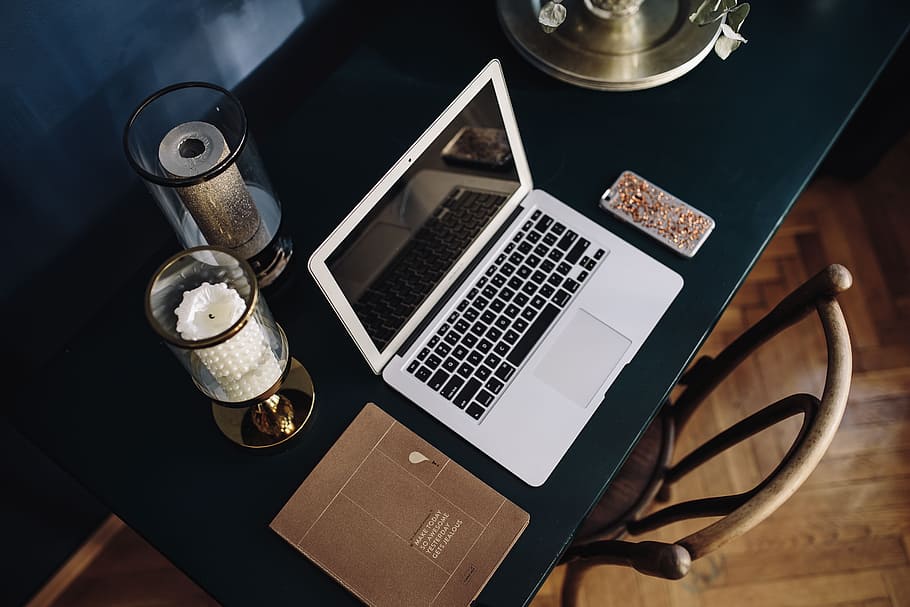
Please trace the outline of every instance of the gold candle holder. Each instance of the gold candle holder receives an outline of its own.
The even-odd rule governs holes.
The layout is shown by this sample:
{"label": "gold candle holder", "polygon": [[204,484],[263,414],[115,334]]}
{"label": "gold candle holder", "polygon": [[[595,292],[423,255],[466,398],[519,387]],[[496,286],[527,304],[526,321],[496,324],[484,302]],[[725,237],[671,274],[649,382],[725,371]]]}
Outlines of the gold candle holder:
{"label": "gold candle holder", "polygon": [[266,448],[284,443],[299,433],[310,418],[314,406],[315,392],[311,378],[305,368],[290,355],[286,335],[274,319],[260,292],[255,273],[248,263],[227,249],[207,246],[188,249],[171,257],[155,272],[146,291],[145,304],[148,321],[188,371],[198,389],[212,399],[212,411],[216,426],[233,442],[248,448]]}

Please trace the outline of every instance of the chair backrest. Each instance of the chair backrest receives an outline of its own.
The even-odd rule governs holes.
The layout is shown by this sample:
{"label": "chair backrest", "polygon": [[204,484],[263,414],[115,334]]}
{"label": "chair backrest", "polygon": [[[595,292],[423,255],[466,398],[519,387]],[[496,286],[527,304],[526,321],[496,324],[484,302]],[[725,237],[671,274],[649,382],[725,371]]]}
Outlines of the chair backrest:
{"label": "chair backrest", "polygon": [[797,490],[816,467],[833,439],[844,413],[852,375],[852,358],[847,326],[835,296],[852,286],[852,276],[844,266],[831,265],[808,281],[780,302],[774,309],[714,358],[701,358],[682,379],[686,389],[675,403],[662,412],[675,432],[679,432],[705,397],[754,350],[784,329],[796,323],[814,310],[818,313],[826,337],[828,358],[825,385],[820,399],[808,394],[792,395],[768,406],[717,435],[684,457],[676,464],[665,468],[662,479],[665,486],[675,482],[703,463],[740,442],[788,418],[802,414],[803,420],[799,434],[778,466],[758,485],[746,493],[693,500],[668,506],[627,525],[628,533],[635,535],[681,520],[719,516],[723,518],[673,543],[607,540],[573,547],[563,559],[586,567],[599,564],[618,564],[630,566],[643,573],[675,580],[686,575],[693,560],[700,558],[750,530],[771,514]]}

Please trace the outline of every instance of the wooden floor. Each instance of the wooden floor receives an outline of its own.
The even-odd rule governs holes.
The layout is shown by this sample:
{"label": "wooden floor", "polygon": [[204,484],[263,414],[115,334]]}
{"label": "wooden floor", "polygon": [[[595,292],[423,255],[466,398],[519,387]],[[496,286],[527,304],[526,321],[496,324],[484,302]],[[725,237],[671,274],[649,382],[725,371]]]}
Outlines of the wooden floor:
{"label": "wooden floor", "polygon": [[[619,567],[601,567],[586,576],[579,607],[683,607],[775,606],[910,607],[910,195],[910,135],[862,182],[847,184],[828,180],[816,181],[801,198],[712,334],[702,352],[715,353],[812,273],[831,262],[841,262],[853,271],[856,285],[841,298],[853,342],[855,374],[845,419],[826,457],[801,490],[773,516],[749,534],[694,564],[689,576],[680,582],[660,581]],[[127,528],[113,519],[104,537],[75,556],[32,605],[76,606],[107,605],[122,607],[215,604],[203,592]],[[825,367],[823,338],[817,321],[811,318],[764,347],[724,384],[689,423],[676,453],[680,453],[753,410],[788,394],[805,390],[819,395]],[[677,499],[747,490],[775,465],[795,435],[797,420],[792,424],[765,432],[684,480],[674,491]],[[555,570],[531,607],[557,607],[563,572]],[[681,523],[650,537],[671,541],[698,527],[699,523]]]}

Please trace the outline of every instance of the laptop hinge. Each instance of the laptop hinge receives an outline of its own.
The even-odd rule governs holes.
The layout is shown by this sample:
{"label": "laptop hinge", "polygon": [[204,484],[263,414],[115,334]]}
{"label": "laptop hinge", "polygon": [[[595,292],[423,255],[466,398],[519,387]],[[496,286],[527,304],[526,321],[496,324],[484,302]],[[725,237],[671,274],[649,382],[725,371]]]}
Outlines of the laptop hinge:
{"label": "laptop hinge", "polygon": [[450,300],[471,274],[479,263],[484,259],[489,252],[500,240],[503,235],[513,224],[516,218],[526,209],[519,203],[493,236],[475,257],[430,311],[402,345],[396,353],[399,356],[403,356],[421,334],[429,323],[434,320],[442,309],[452,301]]}

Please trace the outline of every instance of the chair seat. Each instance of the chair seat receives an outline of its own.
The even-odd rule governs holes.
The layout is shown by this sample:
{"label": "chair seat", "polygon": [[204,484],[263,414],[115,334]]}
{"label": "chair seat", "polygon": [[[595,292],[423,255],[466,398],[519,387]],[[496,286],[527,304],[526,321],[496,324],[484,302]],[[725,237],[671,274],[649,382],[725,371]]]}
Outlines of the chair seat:
{"label": "chair seat", "polygon": [[625,527],[628,522],[636,518],[639,513],[650,505],[660,484],[659,469],[666,464],[664,455],[670,451],[671,425],[667,416],[659,415],[652,422],[627,459],[599,502],[582,524],[576,536],[575,544],[585,543],[596,540],[616,539],[625,534]]}

